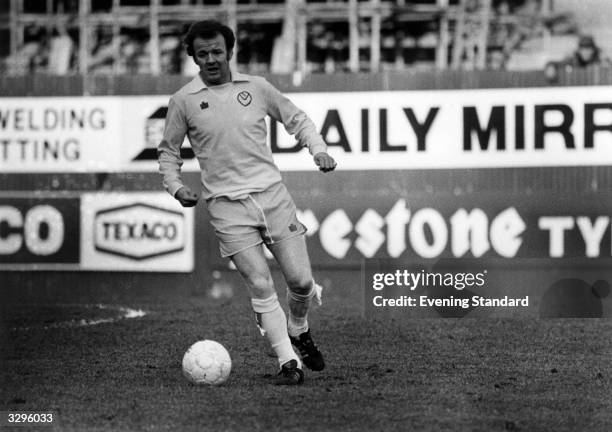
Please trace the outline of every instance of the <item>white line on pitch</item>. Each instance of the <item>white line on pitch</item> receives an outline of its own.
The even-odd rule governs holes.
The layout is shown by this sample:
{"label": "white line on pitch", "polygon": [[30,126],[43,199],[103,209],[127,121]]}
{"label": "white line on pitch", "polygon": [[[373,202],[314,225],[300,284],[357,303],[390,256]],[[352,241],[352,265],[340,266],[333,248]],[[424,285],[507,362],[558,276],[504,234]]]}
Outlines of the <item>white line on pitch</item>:
{"label": "white line on pitch", "polygon": [[65,305],[54,305],[60,307],[81,307],[85,309],[90,309],[94,308],[99,309],[109,309],[119,312],[118,316],[109,318],[91,319],[85,319],[65,321],[51,324],[40,327],[33,326],[19,327],[15,327],[10,330],[23,330],[42,329],[44,330],[58,328],[72,328],[85,327],[108,323],[111,323],[126,319],[130,319],[143,317],[148,314],[146,311],[139,309],[134,309],[123,306],[116,306],[100,304],[90,305],[79,305],[73,304],[69,305],[63,304]]}

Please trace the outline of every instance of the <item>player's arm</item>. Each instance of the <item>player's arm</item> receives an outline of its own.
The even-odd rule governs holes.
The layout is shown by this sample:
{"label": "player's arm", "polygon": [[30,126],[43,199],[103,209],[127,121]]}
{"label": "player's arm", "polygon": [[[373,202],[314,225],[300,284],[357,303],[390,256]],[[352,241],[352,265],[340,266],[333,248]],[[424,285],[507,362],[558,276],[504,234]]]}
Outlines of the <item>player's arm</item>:
{"label": "player's arm", "polygon": [[308,148],[310,153],[313,157],[315,163],[321,171],[326,172],[333,171],[337,164],[333,158],[327,153],[327,146],[321,135],[317,132],[314,124],[310,118],[301,110],[294,105],[290,100],[268,82],[264,80],[264,88],[267,104],[267,111],[271,118],[282,123],[289,134],[294,135],[300,145]]}
{"label": "player's arm", "polygon": [[183,161],[180,155],[180,149],[187,133],[187,125],[185,113],[174,97],[170,99],[165,122],[163,138],[158,147],[157,151],[159,166],[159,170],[163,177],[163,184],[166,190],[181,203],[182,206],[187,207],[194,206],[198,200],[198,195],[190,190],[188,186],[184,185],[181,176],[181,169]]}

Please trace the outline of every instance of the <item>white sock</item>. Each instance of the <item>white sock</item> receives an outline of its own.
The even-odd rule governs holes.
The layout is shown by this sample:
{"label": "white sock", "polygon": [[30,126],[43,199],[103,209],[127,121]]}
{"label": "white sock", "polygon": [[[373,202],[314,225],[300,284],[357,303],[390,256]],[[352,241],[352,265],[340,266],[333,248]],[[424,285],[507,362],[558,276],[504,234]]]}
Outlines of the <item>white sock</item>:
{"label": "white sock", "polygon": [[251,303],[256,315],[257,322],[262,333],[267,339],[277,356],[280,366],[289,361],[295,359],[301,368],[301,363],[294,351],[288,336],[286,316],[278,300],[276,293],[265,299],[258,299],[252,298]]}
{"label": "white sock", "polygon": [[316,284],[313,279],[310,291],[305,294],[299,294],[288,289],[287,293],[287,297],[289,308],[288,333],[293,337],[296,337],[305,332],[309,329],[307,318],[311,303],[313,299],[320,307],[321,303],[321,295],[322,287]]}

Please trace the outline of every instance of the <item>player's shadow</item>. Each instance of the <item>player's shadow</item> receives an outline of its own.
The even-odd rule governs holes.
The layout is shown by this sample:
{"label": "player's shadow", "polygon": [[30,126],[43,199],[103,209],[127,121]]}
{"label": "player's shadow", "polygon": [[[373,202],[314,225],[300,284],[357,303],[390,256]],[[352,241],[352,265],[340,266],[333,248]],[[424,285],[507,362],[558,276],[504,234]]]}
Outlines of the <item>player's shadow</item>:
{"label": "player's shadow", "polygon": [[598,280],[592,286],[583,280],[572,278],[562,279],[552,284],[546,291],[541,300],[539,310],[539,316],[542,318],[599,318],[603,317],[603,304],[602,299],[606,298],[610,293],[610,284],[604,280]]}

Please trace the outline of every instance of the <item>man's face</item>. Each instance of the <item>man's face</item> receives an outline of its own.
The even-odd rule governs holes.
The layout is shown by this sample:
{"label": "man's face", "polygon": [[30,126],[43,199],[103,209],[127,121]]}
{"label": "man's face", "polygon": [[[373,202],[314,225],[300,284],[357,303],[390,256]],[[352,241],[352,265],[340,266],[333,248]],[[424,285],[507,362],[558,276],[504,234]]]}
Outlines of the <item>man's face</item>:
{"label": "man's face", "polygon": [[221,34],[217,34],[214,38],[206,39],[200,37],[196,37],[193,42],[194,54],[194,61],[199,66],[201,75],[204,82],[207,86],[223,84],[230,81],[230,74],[229,61],[233,52],[227,52],[224,38]]}
{"label": "man's face", "polygon": [[579,55],[584,62],[588,62],[592,61],[595,55],[595,51],[593,47],[589,46],[580,46],[578,52]]}

